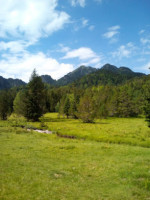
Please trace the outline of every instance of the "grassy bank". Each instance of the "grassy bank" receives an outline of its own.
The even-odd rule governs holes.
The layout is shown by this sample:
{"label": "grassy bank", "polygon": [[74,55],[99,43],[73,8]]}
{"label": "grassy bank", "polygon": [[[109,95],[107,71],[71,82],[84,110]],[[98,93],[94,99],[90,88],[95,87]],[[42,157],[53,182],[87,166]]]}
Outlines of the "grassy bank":
{"label": "grassy bank", "polygon": [[[150,147],[150,129],[148,128],[144,118],[111,118],[107,119],[97,120],[92,124],[83,123],[79,120],[71,119],[67,119],[62,117],[58,118],[58,114],[56,113],[50,113],[46,114],[43,120],[48,129],[56,132],[60,134],[61,135],[68,135],[75,136],[78,138],[86,139],[96,141],[113,143],[122,144],[126,144],[145,147]],[[41,123],[32,123],[33,126],[40,127]]]}

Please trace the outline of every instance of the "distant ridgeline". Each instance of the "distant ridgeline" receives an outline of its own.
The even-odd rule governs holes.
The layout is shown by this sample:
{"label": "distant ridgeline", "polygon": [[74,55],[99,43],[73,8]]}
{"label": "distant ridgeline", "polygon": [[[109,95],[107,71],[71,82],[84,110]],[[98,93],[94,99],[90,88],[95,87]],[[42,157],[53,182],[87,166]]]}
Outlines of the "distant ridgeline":
{"label": "distant ridgeline", "polygon": [[125,83],[126,81],[136,77],[139,77],[146,76],[146,75],[142,73],[138,73],[134,72],[130,69],[126,67],[122,67],[118,68],[115,66],[108,64],[106,64],[101,68],[92,73],[87,75],[83,77],[79,80],[74,82],[74,86],[78,87],[85,88],[92,86],[103,85],[117,85]]}
{"label": "distant ridgeline", "polygon": [[6,79],[1,76],[0,77],[0,90],[5,89],[9,89],[13,87],[23,86],[27,84],[26,83],[19,79],[11,79],[13,78]]}
{"label": "distant ridgeline", "polygon": [[[63,77],[57,80],[55,80],[49,75],[42,75],[41,77],[43,82],[49,84],[53,86],[63,86],[67,85],[72,84],[76,87],[85,88],[93,86],[102,85],[117,85],[125,83],[126,81],[136,77],[146,76],[145,74],[141,73],[137,73],[126,67],[122,67],[118,68],[113,65],[107,64],[102,67],[103,68],[98,69],[90,67],[82,66],[81,66],[75,70],[69,73]],[[26,83],[19,79],[11,79],[13,78],[6,79],[1,76],[0,77],[0,90],[4,89],[8,89],[17,86],[21,86],[26,85]]]}

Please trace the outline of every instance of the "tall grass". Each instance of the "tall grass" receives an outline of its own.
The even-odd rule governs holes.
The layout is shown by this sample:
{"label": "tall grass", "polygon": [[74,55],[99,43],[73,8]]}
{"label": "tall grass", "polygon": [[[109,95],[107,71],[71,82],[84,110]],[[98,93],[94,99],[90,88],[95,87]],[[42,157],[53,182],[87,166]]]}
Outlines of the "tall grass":
{"label": "tall grass", "polygon": [[[90,124],[86,123],[82,123],[80,120],[74,119],[67,119],[59,116],[59,119],[57,113],[49,113],[44,116],[44,122],[49,130],[59,133],[59,135],[67,135],[74,136],[78,138],[92,140],[102,142],[106,142],[111,143],[135,145],[145,147],[150,147],[150,129],[148,128],[144,118],[111,118],[99,120],[96,120],[95,123]],[[35,126],[40,127],[40,123],[31,123]]]}

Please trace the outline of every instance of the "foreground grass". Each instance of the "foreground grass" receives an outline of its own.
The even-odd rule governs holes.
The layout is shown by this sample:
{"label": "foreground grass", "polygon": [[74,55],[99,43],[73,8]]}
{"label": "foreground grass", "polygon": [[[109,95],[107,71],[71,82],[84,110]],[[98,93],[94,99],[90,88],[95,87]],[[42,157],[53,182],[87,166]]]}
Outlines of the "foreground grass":
{"label": "foreground grass", "polygon": [[0,172],[0,199],[7,200],[50,200],[48,199],[57,200],[123,200],[146,200],[150,198],[150,149],[135,146],[101,143],[95,141],[74,139],[66,139],[60,138],[55,135],[49,135],[32,132],[28,132],[20,128],[9,127],[7,123],[0,122],[0,143]]}
{"label": "foreground grass", "polygon": [[[63,117],[59,118],[57,113],[49,113],[44,116],[44,118],[45,124],[49,130],[55,131],[61,135],[70,135],[75,136],[78,138],[87,139],[96,141],[113,143],[134,145],[146,147],[150,147],[150,130],[147,126],[147,124],[143,118],[112,118],[100,120],[97,120],[95,123],[91,124],[82,123],[80,120],[61,118]],[[40,123],[31,123],[34,125],[38,127],[42,126],[41,125]]]}

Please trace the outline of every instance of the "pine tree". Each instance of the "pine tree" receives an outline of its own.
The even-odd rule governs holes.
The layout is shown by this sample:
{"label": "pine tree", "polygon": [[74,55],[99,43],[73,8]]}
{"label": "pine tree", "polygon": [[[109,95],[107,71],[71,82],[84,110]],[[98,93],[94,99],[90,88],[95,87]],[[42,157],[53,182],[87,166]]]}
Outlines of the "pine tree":
{"label": "pine tree", "polygon": [[2,120],[6,120],[8,115],[10,111],[9,104],[9,99],[8,92],[6,91],[2,91],[0,94],[0,116]]}
{"label": "pine tree", "polygon": [[34,70],[31,76],[31,78],[27,86],[27,96],[25,101],[26,107],[25,117],[29,120],[36,121],[38,121],[40,116],[41,117],[44,114],[45,110],[45,96],[44,83],[42,81],[41,77],[38,76],[36,72],[36,70]]}

